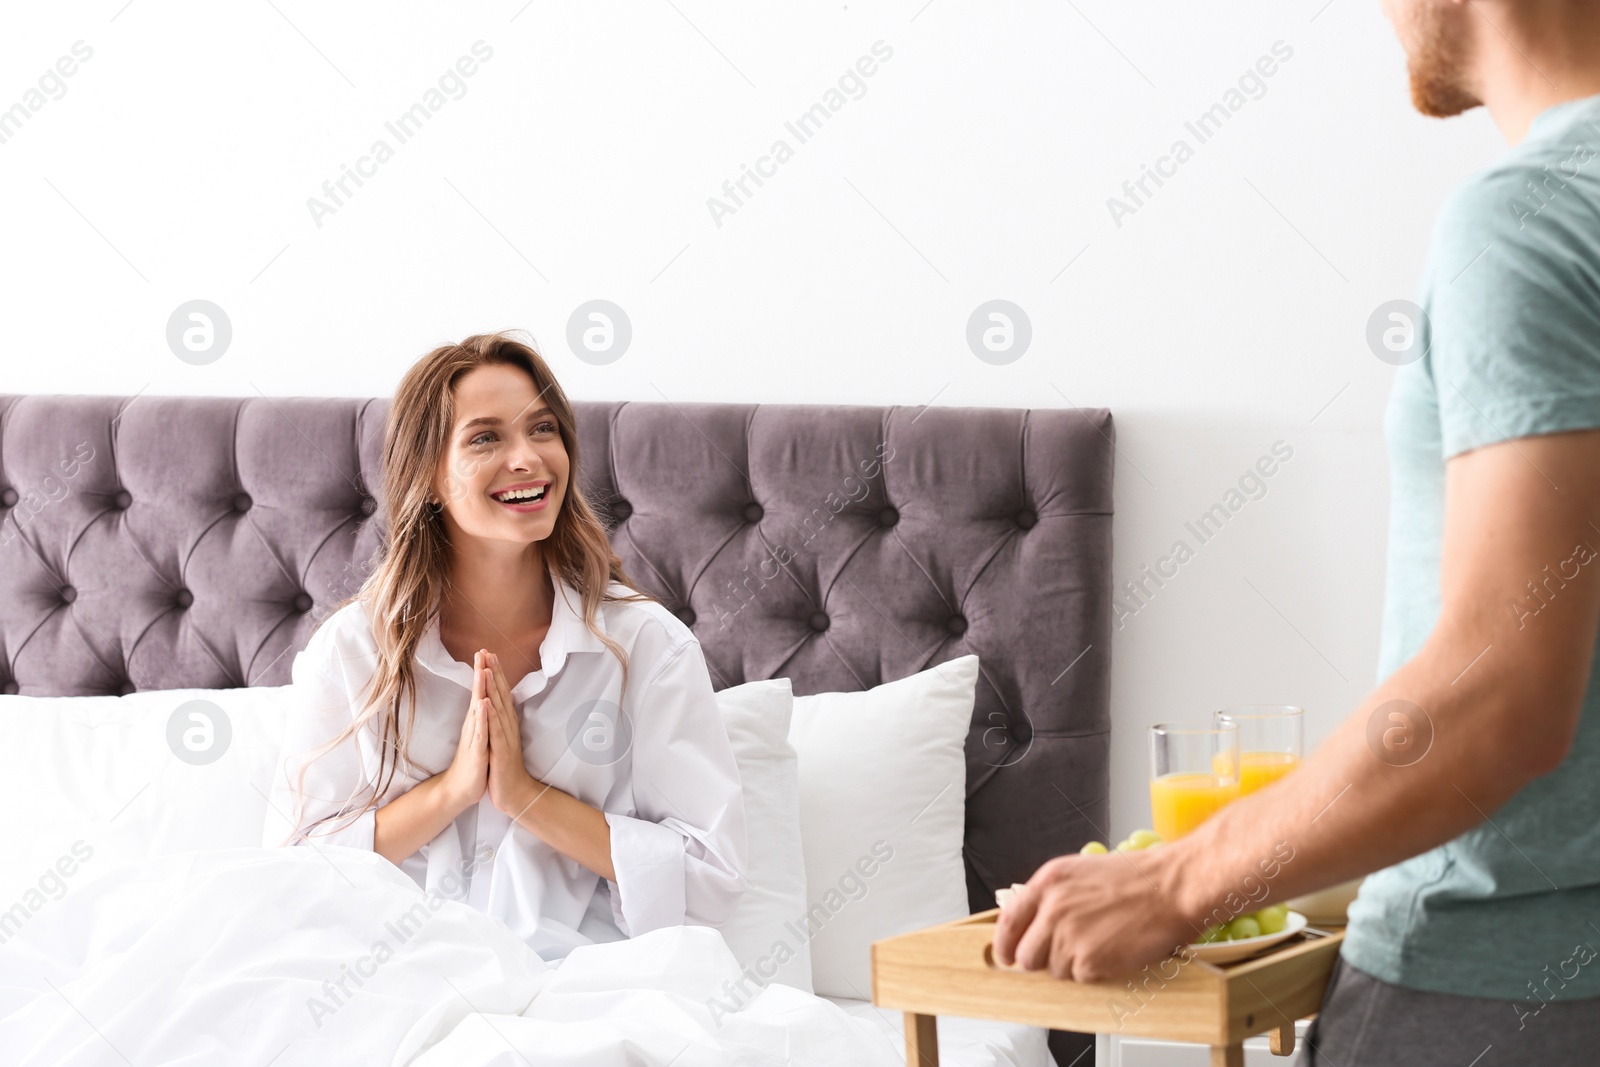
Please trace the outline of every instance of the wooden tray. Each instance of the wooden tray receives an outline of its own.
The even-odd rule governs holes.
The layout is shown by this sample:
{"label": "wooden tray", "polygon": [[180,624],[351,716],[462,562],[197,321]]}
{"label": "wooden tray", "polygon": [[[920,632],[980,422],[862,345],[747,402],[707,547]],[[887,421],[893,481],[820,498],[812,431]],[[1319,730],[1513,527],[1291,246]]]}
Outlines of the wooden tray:
{"label": "wooden tray", "polygon": [[1294,1052],[1294,1022],[1317,1013],[1343,938],[1342,928],[1330,931],[1313,927],[1252,957],[1220,966],[1176,957],[1150,965],[1133,977],[1111,982],[1085,983],[1054,979],[1047,973],[1000,968],[995,962],[991,943],[999,908],[873,943],[872,948],[872,997],[874,1005],[905,1011],[907,1064],[913,1067],[938,1067],[935,1019],[940,1014],[998,1020],[1086,1033],[1119,1033],[1210,1045],[1213,1067],[1242,1067],[1244,1039],[1270,1030],[1272,1052],[1286,1057]]}

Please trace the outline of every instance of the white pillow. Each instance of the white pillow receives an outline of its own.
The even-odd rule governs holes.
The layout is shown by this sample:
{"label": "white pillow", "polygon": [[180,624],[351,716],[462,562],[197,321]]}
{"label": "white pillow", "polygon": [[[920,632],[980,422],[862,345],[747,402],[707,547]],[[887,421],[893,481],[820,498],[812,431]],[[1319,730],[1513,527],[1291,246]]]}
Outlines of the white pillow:
{"label": "white pillow", "polygon": [[200,849],[259,846],[266,808],[265,793],[281,747],[284,723],[291,704],[288,686],[217,690],[197,689],[140,692],[123,696],[73,697],[0,696],[0,750],[14,755],[0,781],[0,810],[23,813],[0,828],[0,900],[49,898],[63,892],[81,866],[99,867],[165,854]]}
{"label": "white pillow", "polygon": [[801,825],[809,906],[793,925],[811,943],[814,992],[819,995],[870,1000],[870,945],[875,940],[968,915],[963,846],[966,773],[965,744],[974,708],[979,659],[971,654],[863,692],[829,693],[796,697],[789,739],[798,754]]}
{"label": "white pillow", "polygon": [[794,703],[790,679],[782,678],[747,683],[715,693],[741,775],[748,843],[747,884],[734,915],[719,929],[740,965],[764,985],[774,981],[812,993],[811,955],[808,943],[787,928],[806,908],[805,866],[802,851],[796,753],[787,740]]}

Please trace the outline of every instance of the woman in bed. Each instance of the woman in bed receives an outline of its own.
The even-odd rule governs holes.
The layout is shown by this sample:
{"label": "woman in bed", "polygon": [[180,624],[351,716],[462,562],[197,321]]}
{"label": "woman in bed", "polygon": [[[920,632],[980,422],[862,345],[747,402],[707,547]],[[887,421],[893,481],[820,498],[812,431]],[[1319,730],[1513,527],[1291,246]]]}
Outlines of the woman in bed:
{"label": "woman in bed", "polygon": [[578,443],[572,407],[544,361],[532,348],[504,335],[479,335],[429,352],[405,374],[388,415],[384,453],[388,543],[379,565],[358,594],[322,623],[292,666],[297,699],[269,809],[267,844],[329,843],[376,851],[427,890],[497,916],[548,961],[588,943],[610,941],[677,924],[719,925],[730,917],[741,892],[747,849],[740,781],[699,644],[689,629],[658,602],[634,590],[581,488]]}

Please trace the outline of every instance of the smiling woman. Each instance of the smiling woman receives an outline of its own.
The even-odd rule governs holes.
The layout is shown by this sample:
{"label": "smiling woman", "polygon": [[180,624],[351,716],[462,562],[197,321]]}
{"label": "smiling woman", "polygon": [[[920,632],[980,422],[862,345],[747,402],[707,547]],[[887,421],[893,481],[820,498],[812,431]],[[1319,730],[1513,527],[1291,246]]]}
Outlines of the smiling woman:
{"label": "smiling woman", "polygon": [[743,880],[746,846],[740,781],[698,642],[684,624],[656,600],[635,591],[578,484],[578,440],[573,408],[538,352],[515,338],[495,333],[435,349],[406,372],[390,410],[383,457],[390,543],[380,564],[358,595],[329,617],[294,663],[294,684],[305,696],[284,748],[291,754],[275,786],[274,808],[294,812],[288,843],[324,842],[376,850],[424,887],[498,916],[548,960],[577,947],[679,924],[718,925],[732,914]]}

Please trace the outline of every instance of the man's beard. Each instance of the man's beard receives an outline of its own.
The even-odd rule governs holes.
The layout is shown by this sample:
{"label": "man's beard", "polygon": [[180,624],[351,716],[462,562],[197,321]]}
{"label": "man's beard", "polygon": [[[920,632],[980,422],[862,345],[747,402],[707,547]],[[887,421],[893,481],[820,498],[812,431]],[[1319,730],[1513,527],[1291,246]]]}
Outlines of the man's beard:
{"label": "man's beard", "polygon": [[1428,13],[1432,8],[1419,4],[1417,18],[1413,25],[1415,32],[1413,47],[1408,50],[1408,70],[1412,100],[1415,108],[1423,115],[1442,118],[1456,115],[1482,104],[1463,84],[1468,64],[1468,41],[1460,26]]}

